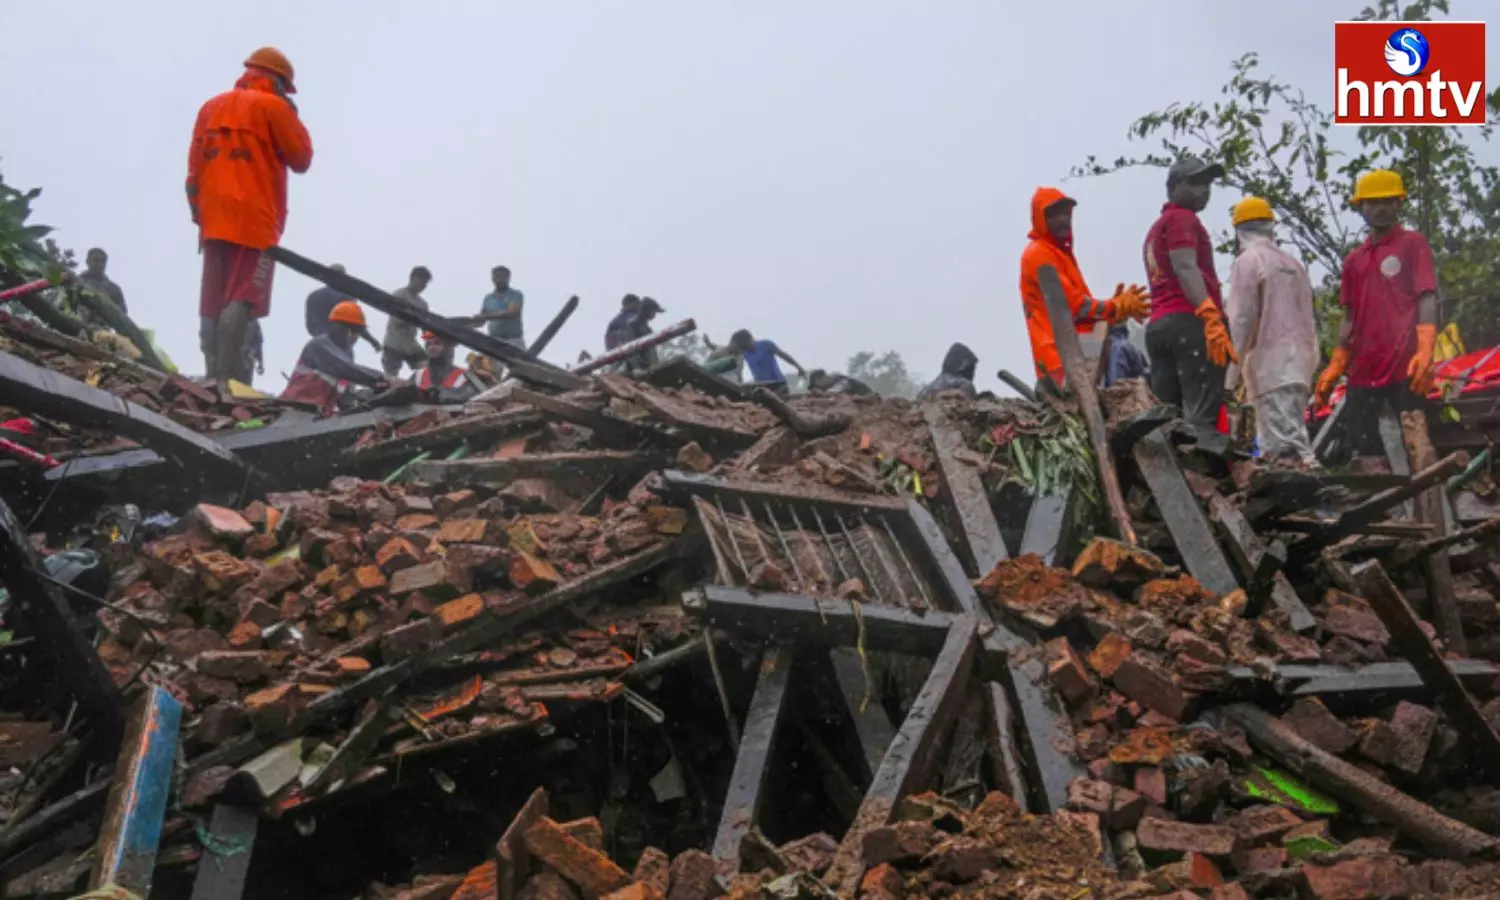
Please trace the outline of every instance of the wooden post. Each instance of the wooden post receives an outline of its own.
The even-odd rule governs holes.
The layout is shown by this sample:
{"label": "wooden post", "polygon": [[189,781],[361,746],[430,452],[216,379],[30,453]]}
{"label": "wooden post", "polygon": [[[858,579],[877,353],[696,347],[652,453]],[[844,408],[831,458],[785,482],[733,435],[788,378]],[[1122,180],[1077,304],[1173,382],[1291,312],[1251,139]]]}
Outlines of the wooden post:
{"label": "wooden post", "polygon": [[[1448,552],[1445,548],[1439,547],[1424,557],[1425,576],[1433,623],[1449,651],[1463,657],[1468,654],[1461,616],[1454,590],[1453,575]],[[1419,410],[1401,413],[1401,434],[1411,466],[1427,468],[1437,461],[1437,454],[1431,442],[1425,413]],[[1433,538],[1442,539],[1448,532],[1445,511],[1446,502],[1442,486],[1438,484],[1416,497],[1416,516],[1419,521],[1433,525]]]}

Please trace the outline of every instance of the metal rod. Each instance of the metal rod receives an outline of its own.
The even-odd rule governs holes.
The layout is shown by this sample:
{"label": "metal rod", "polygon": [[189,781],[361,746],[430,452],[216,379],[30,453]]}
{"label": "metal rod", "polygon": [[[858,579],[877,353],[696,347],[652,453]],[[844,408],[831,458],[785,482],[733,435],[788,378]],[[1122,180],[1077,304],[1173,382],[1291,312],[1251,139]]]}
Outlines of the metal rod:
{"label": "metal rod", "polygon": [[720,540],[714,531],[706,511],[707,503],[700,497],[694,497],[695,511],[703,528],[709,539],[709,544],[716,563],[719,579],[726,584],[733,584],[733,579]]}
{"label": "metal rod", "polygon": [[818,567],[819,575],[825,585],[831,586],[832,579],[825,567],[820,553],[808,532],[802,524],[795,507],[789,504],[788,508],[797,532],[802,538],[812,555]]}
{"label": "metal rod", "polygon": [[749,583],[749,571],[738,541],[734,534],[727,514],[719,497],[715,496],[714,501],[722,521],[744,579],[745,584]]}
{"label": "metal rod", "polygon": [[742,496],[740,501],[741,510],[752,530],[752,535],[764,561],[769,566],[772,561],[772,557],[762,537],[759,526],[755,519],[746,499]]}
{"label": "metal rod", "polygon": [[883,603],[889,603],[865,560],[845,523],[841,514],[834,513],[835,518],[846,541],[849,545],[859,568],[875,597]]}
{"label": "metal rod", "polygon": [[836,546],[826,528],[816,507],[812,507],[812,514],[840,572],[842,581],[847,581],[852,577],[839,555]]}
{"label": "metal rod", "polygon": [[799,589],[805,592],[807,588],[807,584],[795,557],[790,548],[784,533],[780,527],[773,510],[768,501],[763,501],[763,507],[768,519],[793,570]]}
{"label": "metal rod", "polygon": [[933,609],[934,605],[925,579],[919,575],[911,561],[902,543],[898,538],[891,527],[888,519],[881,516],[880,520],[893,545],[895,546],[910,577],[919,590],[925,609]]}

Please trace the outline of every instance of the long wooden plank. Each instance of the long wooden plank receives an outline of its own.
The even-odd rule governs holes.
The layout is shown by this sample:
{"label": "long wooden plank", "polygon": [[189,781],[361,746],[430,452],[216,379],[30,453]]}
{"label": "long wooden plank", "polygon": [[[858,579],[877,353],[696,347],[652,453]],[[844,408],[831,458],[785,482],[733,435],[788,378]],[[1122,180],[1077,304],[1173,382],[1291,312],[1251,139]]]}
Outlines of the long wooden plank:
{"label": "long wooden plank", "polygon": [[1346,510],[1333,522],[1316,527],[1305,537],[1290,548],[1291,557],[1303,563],[1316,556],[1320,550],[1378,520],[1389,510],[1420,494],[1463,468],[1461,457],[1456,454],[1452,454],[1414,474],[1406,485],[1382,491]]}
{"label": "long wooden plank", "polygon": [[933,772],[943,739],[959,712],[970,681],[977,644],[977,621],[967,617],[956,623],[883,760],[823,880],[842,896],[854,896],[865,867],[862,852],[863,836],[888,821],[899,798],[925,784]]}
{"label": "long wooden plank", "polygon": [[458,419],[412,434],[348,448],[344,452],[349,458],[360,462],[398,457],[406,458],[422,452],[469,441],[472,446],[484,441],[494,440],[514,432],[525,432],[545,423],[546,419],[537,410],[521,408]]}
{"label": "long wooden plank", "polygon": [[[829,654],[833,674],[844,699],[861,747],[864,769],[861,774],[861,784],[868,785],[888,750],[895,733],[895,728],[880,701],[875,686],[866,684],[866,674],[856,651],[847,647],[836,647]],[[868,686],[870,698],[865,704]]]}
{"label": "long wooden plank", "polygon": [[961,433],[940,407],[929,403],[923,410],[933,442],[947,500],[951,505],[961,528],[964,545],[972,565],[971,572],[977,578],[987,574],[1000,562],[1010,558],[980,474],[973,466],[962,461],[958,456],[965,448]]}
{"label": "long wooden plank", "polygon": [[1383,622],[1395,647],[1412,666],[1431,689],[1469,747],[1473,759],[1493,776],[1500,775],[1500,738],[1482,714],[1479,705],[1447,664],[1438,648],[1422,629],[1420,621],[1376,560],[1371,560],[1353,567],[1350,574],[1360,593]]}
{"label": "long wooden plank", "polygon": [[1134,456],[1188,570],[1199,583],[1214,593],[1227,594],[1237,589],[1239,585],[1196,498],[1186,480],[1166,429],[1159,429],[1136,442]]}
{"label": "long wooden plank", "polygon": [[31,545],[25,529],[4,501],[0,498],[0,579],[26,619],[39,646],[51,661],[53,677],[72,695],[80,711],[100,738],[95,744],[99,752],[109,754],[113,752],[124,730],[120,693],[114,681],[86,637],[63,590],[46,576],[42,561]]}
{"label": "long wooden plank", "polygon": [[215,806],[208,829],[216,840],[206,845],[200,858],[190,900],[239,900],[244,894],[259,823],[259,812],[255,809],[220,804]]}
{"label": "long wooden plank", "polygon": [[123,740],[106,809],[104,823],[96,847],[97,858],[90,879],[91,890],[113,884],[145,897],[149,895],[169,797],[172,791],[183,705],[161,687],[150,686],[137,702]]}
{"label": "long wooden plank", "polygon": [[[1211,518],[1220,528],[1242,575],[1248,579],[1258,570],[1267,553],[1266,546],[1239,509],[1219,492],[1215,490],[1208,498]],[[1290,626],[1296,632],[1305,633],[1317,627],[1317,620],[1306,607],[1284,573],[1278,568],[1272,578],[1269,594],[1270,601],[1287,614]],[[1247,608],[1247,616],[1259,615],[1259,611]]]}
{"label": "long wooden plank", "polygon": [[[1448,551],[1440,547],[1425,557],[1423,564],[1428,596],[1434,625],[1449,651],[1462,656],[1467,655],[1467,643],[1454,587],[1454,579]],[[1425,469],[1437,461],[1437,454],[1430,440],[1425,412],[1418,410],[1401,414],[1400,430],[1411,465]],[[1415,497],[1415,511],[1417,519],[1432,526],[1434,530],[1433,537],[1441,539],[1448,533],[1449,520],[1445,495],[1442,486],[1435,486]]]}
{"label": "long wooden plank", "polygon": [[184,466],[245,481],[255,475],[242,461],[218,442],[183,427],[170,419],[109,393],[58,373],[34,365],[8,353],[0,352],[0,394],[9,406],[83,427],[105,429],[131,439]]}
{"label": "long wooden plank", "polygon": [[528,353],[476,329],[453,323],[446,318],[406,303],[382,290],[355,277],[335,271],[284,247],[271,247],[266,252],[277,262],[331,287],[399,320],[433,332],[446,340],[475,350],[505,363],[510,374],[522,380],[565,391],[577,389],[586,383],[583,378],[535,358]]}
{"label": "long wooden plank", "polygon": [[429,483],[451,486],[468,485],[504,486],[520,478],[581,474],[595,474],[659,464],[663,459],[645,452],[627,451],[596,450],[522,454],[518,456],[501,458],[469,458],[458,460],[430,460],[416,463],[412,468],[416,477]]}
{"label": "long wooden plank", "polygon": [[709,396],[722,396],[730,399],[743,401],[749,399],[747,390],[741,385],[719,375],[710,372],[686,357],[671,358],[652,367],[638,378],[644,382],[661,388],[691,387]]}
{"label": "long wooden plank", "polygon": [[1039,269],[1038,279],[1043,292],[1052,331],[1069,388],[1077,398],[1096,458],[1101,484],[1117,538],[1134,546],[1137,539],[1121,489],[1096,388],[1096,369],[1088,366],[1065,294],[1056,270],[1049,264]]}
{"label": "long wooden plank", "polygon": [[741,841],[756,823],[766,794],[773,753],[788,703],[788,691],[793,660],[793,649],[788,646],[777,646],[765,651],[761,660],[757,684],[748,709],[735,763],[714,841],[712,852],[722,875],[731,876],[739,871]]}
{"label": "long wooden plank", "polygon": [[[1280,666],[1277,670],[1279,677],[1289,681],[1301,681],[1291,690],[1294,695],[1417,692],[1424,692],[1427,688],[1418,672],[1407,662],[1375,662],[1354,671],[1335,666]],[[1457,678],[1474,687],[1489,687],[1500,675],[1500,665],[1484,660],[1446,660],[1445,663]],[[1262,680],[1264,675],[1247,668],[1242,672],[1237,669],[1230,669],[1232,677],[1249,681]]]}
{"label": "long wooden plank", "polygon": [[1049,494],[1033,498],[1023,533],[1019,555],[1036,554],[1048,565],[1060,565],[1066,563],[1075,549],[1076,539],[1074,505],[1071,493],[1065,495]]}
{"label": "long wooden plank", "polygon": [[937,612],[919,612],[903,608],[860,604],[857,609],[849,600],[782,594],[755,594],[740,588],[709,584],[683,595],[684,609],[701,615],[713,627],[749,633],[761,637],[828,646],[855,646],[862,636],[867,649],[931,657],[942,648],[955,616]]}
{"label": "long wooden plank", "polygon": [[891,497],[844,492],[832,489],[794,488],[762,481],[735,481],[677,470],[666,470],[662,475],[666,487],[690,495],[712,499],[717,495],[726,500],[743,498],[757,502],[767,501],[792,505],[803,509],[832,506],[853,513],[862,513],[870,511],[901,512],[907,508],[903,501]]}

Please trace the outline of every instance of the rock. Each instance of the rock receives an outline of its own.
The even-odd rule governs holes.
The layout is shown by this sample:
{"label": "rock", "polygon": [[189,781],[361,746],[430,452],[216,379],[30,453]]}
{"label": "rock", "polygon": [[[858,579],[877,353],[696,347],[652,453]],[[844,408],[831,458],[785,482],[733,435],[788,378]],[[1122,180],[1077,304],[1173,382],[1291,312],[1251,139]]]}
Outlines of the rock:
{"label": "rock", "polygon": [[717,869],[714,858],[698,849],[690,849],[677,856],[671,867],[671,887],[667,900],[710,900],[723,894],[716,879]]}
{"label": "rock", "polygon": [[1320,900],[1366,900],[1373,897],[1388,900],[1410,896],[1410,891],[1401,861],[1392,855],[1351,859],[1327,866],[1307,864],[1301,868],[1312,896]]}
{"label": "rock", "polygon": [[666,895],[670,888],[670,877],[671,861],[667,854],[658,848],[649,846],[641,854],[632,876],[636,882],[643,882],[649,885],[662,895]]}
{"label": "rock", "polygon": [[199,672],[214,678],[221,678],[241,684],[251,684],[266,679],[272,671],[270,652],[261,650],[217,650],[200,653],[196,659],[196,667]]}
{"label": "rock", "polygon": [[691,442],[682,446],[677,453],[676,462],[678,467],[700,474],[708,472],[714,466],[714,459],[696,442]]}
{"label": "rock", "polygon": [[572,837],[554,820],[544,816],[524,832],[523,840],[528,851],[538,860],[555,870],[578,888],[586,900],[591,900],[627,886],[631,880],[628,875],[606,856]]}
{"label": "rock", "polygon": [[1237,833],[1229,826],[1205,825],[1147,817],[1139,822],[1136,831],[1137,839],[1142,851],[1151,851],[1159,855],[1172,855],[1190,853],[1200,853],[1208,856],[1228,858],[1236,848]]}
{"label": "rock", "polygon": [[[579,894],[563,877],[554,872],[542,871],[529,877],[517,893],[517,900],[578,900]],[[638,895],[620,895],[624,892],[615,892],[606,896],[620,900],[644,900]]]}
{"label": "rock", "polygon": [[1296,702],[1280,719],[1300,736],[1321,750],[1336,755],[1347,752],[1359,740],[1359,736],[1345,725],[1316,697],[1304,697]]}

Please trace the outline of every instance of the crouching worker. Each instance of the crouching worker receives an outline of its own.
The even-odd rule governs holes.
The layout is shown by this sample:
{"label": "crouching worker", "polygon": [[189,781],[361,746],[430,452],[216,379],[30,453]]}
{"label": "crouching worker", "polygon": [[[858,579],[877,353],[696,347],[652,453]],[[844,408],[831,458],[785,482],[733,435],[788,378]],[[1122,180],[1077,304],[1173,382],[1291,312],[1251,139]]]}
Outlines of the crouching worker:
{"label": "crouching worker", "polygon": [[479,393],[477,387],[469,377],[466,369],[455,363],[455,346],[431,331],[424,331],[422,335],[428,364],[413,375],[412,383],[425,394],[435,394],[438,402],[444,404],[455,404],[462,403]]}
{"label": "crouching worker", "polygon": [[307,342],[279,399],[314,406],[323,414],[338,412],[350,384],[383,390],[391,384],[380,371],[361,366],[354,362],[353,347],[357,338],[367,335],[367,323],[360,305],[353,301],[345,301],[337,304],[329,314],[327,331]]}

